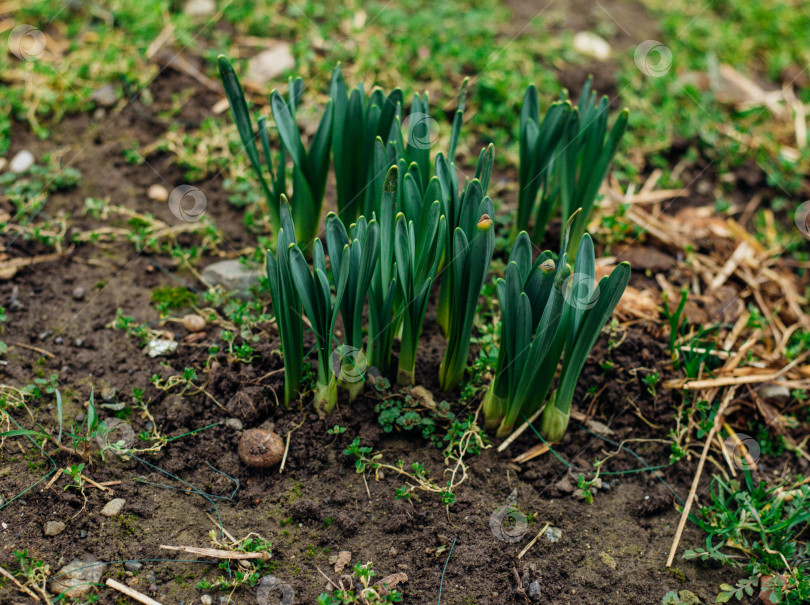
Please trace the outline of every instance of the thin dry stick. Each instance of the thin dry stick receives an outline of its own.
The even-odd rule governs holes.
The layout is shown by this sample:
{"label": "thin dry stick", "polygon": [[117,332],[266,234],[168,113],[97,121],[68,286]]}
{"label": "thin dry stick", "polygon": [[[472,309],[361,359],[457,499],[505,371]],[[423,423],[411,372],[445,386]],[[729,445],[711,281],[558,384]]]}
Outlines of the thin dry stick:
{"label": "thin dry stick", "polygon": [[289,450],[290,443],[292,431],[287,433],[286,439],[286,443],[284,452],[282,460],[279,469],[279,474],[281,474],[284,470]]}
{"label": "thin dry stick", "polygon": [[13,342],[12,345],[15,346],[33,351],[41,354],[49,358],[54,358],[55,356],[54,354],[44,349],[30,345],[25,344],[17,342]]}
{"label": "thin dry stick", "polygon": [[182,546],[160,545],[160,549],[179,551],[197,555],[223,559],[240,560],[258,559],[267,560],[271,556],[266,552],[240,552],[198,547]]}
{"label": "thin dry stick", "polygon": [[159,602],[129,587],[110,578],[108,578],[105,583],[108,586],[116,590],[145,605],[161,605]]}
{"label": "thin dry stick", "polygon": [[545,404],[525,422],[517,429],[497,448],[496,452],[502,452],[528,428],[530,424],[538,418],[545,408]]}
{"label": "thin dry stick", "polygon": [[13,582],[18,589],[24,592],[38,602],[40,601],[39,597],[29,589],[25,586],[20,583],[12,574],[0,566],[0,574],[9,579]]}
{"label": "thin dry stick", "polygon": [[110,488],[105,486],[98,483],[86,476],[82,474],[81,478],[94,487],[95,487],[103,491],[113,492]]}
{"label": "thin dry stick", "polygon": [[521,559],[535,543],[546,531],[550,526],[550,522],[547,522],[544,526],[540,531],[523,550],[519,553],[517,558]]}
{"label": "thin dry stick", "polygon": [[713,424],[704,446],[692,484],[688,497],[685,504],[667,561],[666,567],[671,567],[692,505],[695,498],[697,489],[708,452],[715,434],[719,428],[721,419],[725,410],[732,400],[737,387],[732,386],[727,392],[719,408]]}

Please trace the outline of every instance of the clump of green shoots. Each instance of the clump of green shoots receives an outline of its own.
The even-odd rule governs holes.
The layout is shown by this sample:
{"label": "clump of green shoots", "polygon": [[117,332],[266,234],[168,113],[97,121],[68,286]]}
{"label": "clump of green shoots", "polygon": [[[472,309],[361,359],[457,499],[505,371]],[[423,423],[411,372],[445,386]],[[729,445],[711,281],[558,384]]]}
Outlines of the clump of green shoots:
{"label": "clump of green shoots", "polygon": [[543,413],[542,432],[549,441],[560,441],[567,427],[576,383],[591,350],[624,291],[629,279],[630,267],[624,262],[597,285],[595,281],[595,257],[591,237],[586,233],[579,242],[576,262],[572,270],[568,262],[567,248],[570,220],[560,255],[555,264],[551,251],[543,252],[533,263],[531,259],[531,243],[527,234],[522,231],[513,246],[505,278],[499,279],[497,286],[502,316],[500,349],[495,375],[484,401],[484,410],[487,428],[498,426],[498,437],[505,437],[511,433],[520,415],[530,416],[546,401],[560,358],[563,362],[558,385],[550,396]]}
{"label": "clump of green shoots", "polygon": [[335,407],[337,399],[337,382],[331,366],[332,345],[336,320],[345,294],[349,276],[349,246],[343,247],[340,263],[340,273],[335,276],[336,286],[336,295],[332,297],[323,248],[320,239],[316,238],[313,246],[312,263],[313,269],[311,273],[303,253],[297,245],[290,244],[290,258],[292,278],[317,340],[318,367],[315,389],[314,404],[319,413],[326,414]]}

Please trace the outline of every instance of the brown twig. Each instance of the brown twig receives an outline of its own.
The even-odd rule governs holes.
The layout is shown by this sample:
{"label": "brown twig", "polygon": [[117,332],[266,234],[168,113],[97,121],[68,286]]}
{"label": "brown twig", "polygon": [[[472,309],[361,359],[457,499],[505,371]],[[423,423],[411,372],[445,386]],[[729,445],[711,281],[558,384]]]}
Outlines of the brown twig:
{"label": "brown twig", "polygon": [[162,605],[159,602],[111,578],[108,578],[105,583],[108,587],[112,588],[145,605]]}

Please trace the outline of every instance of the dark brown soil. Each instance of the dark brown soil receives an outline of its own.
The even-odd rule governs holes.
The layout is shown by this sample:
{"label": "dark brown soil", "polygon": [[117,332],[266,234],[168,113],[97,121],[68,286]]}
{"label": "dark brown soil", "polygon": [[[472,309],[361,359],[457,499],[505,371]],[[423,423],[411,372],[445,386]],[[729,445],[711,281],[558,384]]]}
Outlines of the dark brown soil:
{"label": "dark brown soil", "polygon": [[[455,544],[443,578],[441,602],[447,605],[525,602],[516,576],[541,585],[540,603],[658,604],[669,589],[688,589],[712,603],[719,583],[736,581],[735,572],[676,559],[676,570],[663,568],[679,517],[676,505],[686,497],[694,470],[693,462],[649,471],[668,462],[667,432],[673,418],[673,395],[662,390],[655,399],[629,370],[641,366],[666,374],[666,355],[657,325],[637,323],[610,355],[603,336],[585,371],[577,399],[581,411],[589,406],[588,386],[599,392],[595,417],[615,431],[610,440],[651,439],[630,444],[640,459],[625,453],[612,457],[607,467],[606,483],[591,505],[570,494],[579,472],[591,472],[593,460],[617,449],[575,422],[557,452],[574,470],[549,453],[519,466],[510,460],[538,442],[527,432],[502,455],[491,449],[469,459],[469,480],[457,490],[458,502],[447,510],[434,496],[417,493],[412,504],[394,500],[394,490],[404,482],[391,474],[379,481],[359,475],[343,451],[354,437],[384,454],[385,461],[421,462],[440,481],[444,467],[439,449],[412,435],[383,433],[373,409],[377,396],[368,393],[351,406],[342,399],[337,413],[319,420],[306,399],[287,411],[274,405],[282,389],[281,366],[275,334],[256,345],[261,357],[251,365],[219,363],[203,370],[209,345],[219,339],[216,332],[193,344],[182,342],[187,332],[177,324],[168,324],[182,344],[169,360],[148,359],[132,337],[108,327],[119,307],[139,321],[155,324],[159,317],[150,304],[151,291],[158,286],[184,284],[203,289],[191,273],[170,271],[171,260],[135,253],[129,244],[109,247],[79,246],[65,259],[21,270],[13,280],[0,283],[0,303],[10,311],[3,340],[9,344],[8,365],[0,367],[2,383],[27,385],[39,370],[57,374],[66,400],[66,419],[74,419],[93,389],[115,386],[122,395],[144,387],[158,426],[172,437],[238,416],[246,427],[274,428],[281,436],[303,424],[292,433],[285,472],[248,470],[237,455],[239,433],[223,424],[170,442],[161,452],[123,462],[114,456],[84,471],[96,482],[121,481],[110,494],[88,487],[86,511],[74,490],[63,491],[63,480],[48,490],[40,480],[52,467],[26,439],[9,440],[0,453],[0,495],[7,500],[34,485],[0,511],[0,566],[16,569],[11,552],[22,549],[56,569],[85,553],[111,563],[103,577],[123,577],[122,560],[146,560],[134,589],[149,592],[148,572],[155,572],[155,598],[162,603],[200,602],[196,583],[227,573],[211,562],[187,562],[196,557],[159,549],[159,544],[207,546],[215,518],[236,538],[255,531],[273,543],[274,573],[294,589],[297,603],[312,603],[327,584],[318,568],[334,578],[328,559],[342,549],[352,551],[352,561],[372,561],[380,577],[403,570],[405,603],[436,603],[450,544]],[[39,157],[48,149],[67,147],[64,159],[82,171],[82,182],[78,189],[51,197],[47,212],[71,211],[80,230],[98,223],[80,213],[86,197],[100,198],[172,221],[168,207],[148,200],[147,187],[163,180],[168,189],[184,181],[170,154],[148,157],[148,165],[127,165],[120,152],[128,140],[151,141],[165,127],[149,117],[177,91],[197,84],[168,69],[152,85],[156,107],[128,106],[116,118],[123,134],[110,143],[97,136],[88,115],[66,118],[43,143],[18,126],[14,128],[12,152],[28,147]],[[250,243],[239,210],[228,204],[219,175],[204,182],[209,211],[235,251]],[[149,376],[179,374],[184,367],[195,367],[226,412],[204,396],[166,397],[150,385]],[[516,488],[518,509],[534,517],[521,541],[507,544],[492,532],[489,521]],[[436,373],[445,345],[435,325],[428,320],[419,355],[416,381],[437,392]],[[191,124],[207,114],[217,97],[200,91],[182,113]],[[521,560],[517,556],[546,522],[562,531],[557,543],[540,538]],[[99,511],[113,496],[127,499],[121,517],[103,518]],[[703,537],[688,524],[679,551],[701,545]],[[14,256],[30,256],[46,250],[20,239],[13,246]],[[44,537],[43,524],[63,520],[68,528],[57,537]],[[27,602],[7,585],[0,590],[2,603]],[[254,589],[242,588],[232,596],[239,603],[255,603]],[[120,594],[101,587],[100,603],[122,603]],[[64,454],[53,455],[58,468],[77,462]],[[326,431],[337,423],[348,430],[336,439]],[[43,348],[54,355],[45,357],[16,343]],[[88,292],[81,302],[70,295],[78,285]],[[130,418],[136,433],[145,426],[146,418]],[[599,364],[611,358],[616,369],[604,372]],[[33,412],[56,419],[54,407]],[[663,250],[653,260],[667,264]],[[183,492],[191,484],[198,493]]]}

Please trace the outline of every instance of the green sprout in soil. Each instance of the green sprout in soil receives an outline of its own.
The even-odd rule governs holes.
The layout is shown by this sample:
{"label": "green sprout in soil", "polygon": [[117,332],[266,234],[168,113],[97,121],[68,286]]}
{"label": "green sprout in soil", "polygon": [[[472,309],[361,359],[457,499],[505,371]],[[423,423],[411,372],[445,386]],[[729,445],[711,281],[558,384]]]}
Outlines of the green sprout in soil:
{"label": "green sprout in soil", "polygon": [[[285,362],[285,404],[298,394],[303,362],[299,323],[301,304],[317,339],[318,367],[314,402],[321,413],[331,411],[336,401],[335,373],[352,400],[362,391],[365,366],[345,373],[344,357],[366,360],[383,373],[389,372],[394,335],[401,335],[396,381],[401,385],[414,384],[417,353],[430,293],[440,280],[436,319],[448,341],[438,374],[442,391],[455,390],[464,380],[478,304],[495,247],[494,206],[487,193],[494,161],[493,145],[481,151],[473,178],[460,187],[455,163],[466,101],[466,82],[462,85],[452,122],[447,153],[433,151],[436,126],[427,95],[414,94],[407,117],[399,88],[387,96],[377,87],[368,98],[360,85],[350,93],[339,67],[333,71],[329,98],[307,152],[294,116],[302,93],[301,79],[291,80],[288,102],[275,90],[269,100],[279,139],[272,141],[266,118],[259,118],[255,131],[243,90],[230,61],[220,55],[219,70],[239,134],[266,200],[275,236],[288,235],[268,257],[268,272]],[[557,298],[579,250],[587,257],[573,267],[589,297],[582,309],[560,304],[550,306],[535,353],[546,358],[549,368],[561,358],[566,369],[543,417],[544,428],[556,440],[564,433],[577,379],[592,346],[626,285],[629,269],[625,263],[597,287],[593,286],[593,246],[583,229],[627,124],[626,110],[608,130],[608,99],[597,102],[589,79],[576,109],[567,101],[555,104],[541,125],[535,88],[528,89],[521,121],[521,187],[527,191],[520,213],[526,228],[535,213],[535,234],[541,236],[558,207],[568,227],[558,271],[545,271],[550,278],[517,286],[516,299],[524,287],[543,287],[546,298],[528,301],[529,327],[536,329],[550,291]],[[527,407],[543,402],[554,371],[512,380],[510,394],[506,366],[537,367],[543,359],[528,359],[520,343],[508,336],[526,313],[501,302],[508,334],[502,334],[496,393],[490,388],[488,423],[500,423],[500,436],[510,430],[534,386],[543,396]],[[330,156],[334,157],[339,210],[326,218],[326,243],[331,272],[316,234],[320,225],[323,193]],[[338,308],[343,321],[344,342],[337,342],[334,326]],[[363,323],[366,295],[370,304],[368,326]],[[313,241],[311,270],[304,253]],[[292,159],[291,183],[288,178],[287,156]],[[333,350],[341,357],[331,369]],[[537,214],[533,209],[537,196],[542,199]],[[531,246],[527,234],[518,246]],[[368,329],[368,346],[364,348],[363,331]],[[520,328],[521,336],[534,331]]]}
{"label": "green sprout in soil", "polygon": [[[569,220],[560,257],[555,264],[551,251],[544,252],[532,263],[530,238],[524,231],[515,240],[505,278],[498,279],[498,294],[502,312],[501,347],[493,381],[483,404],[487,428],[498,428],[498,437],[508,437],[521,414],[528,417],[540,409],[547,396],[542,419],[542,432],[550,442],[561,440],[567,428],[576,385],[588,355],[624,291],[629,279],[630,269],[627,263],[620,263],[610,275],[596,283],[594,250],[590,236],[586,233],[579,242],[577,256],[573,269],[568,263],[567,245],[571,224]],[[562,363],[558,387],[548,395],[560,359]]]}
{"label": "green sprout in soil", "polygon": [[326,592],[321,593],[317,599],[317,605],[383,605],[393,603],[398,603],[402,601],[402,594],[394,589],[389,589],[384,580],[373,584],[372,580],[377,574],[373,570],[371,561],[364,564],[358,562],[353,569],[352,578],[357,580],[362,587],[356,594],[353,587],[344,587],[342,578],[331,595]]}
{"label": "green sprout in soil", "polygon": [[689,517],[707,533],[705,547],[686,551],[683,558],[709,560],[743,569],[748,575],[734,587],[723,583],[716,602],[727,602],[734,598],[741,601],[745,595],[751,596],[756,586],[769,593],[769,602],[797,605],[810,600],[810,576],[808,564],[810,553],[806,540],[801,540],[803,533],[810,529],[810,488],[806,480],[771,488],[762,483],[756,486],[749,470],[745,469],[743,482],[725,480],[715,475],[711,484],[711,503]]}
{"label": "green sprout in soil", "polygon": [[383,471],[391,471],[405,478],[405,486],[396,489],[395,498],[410,501],[411,495],[416,489],[434,494],[438,494],[443,505],[448,507],[456,502],[455,491],[466,479],[468,468],[464,461],[465,455],[479,455],[482,449],[490,448],[489,442],[478,423],[475,415],[471,415],[465,422],[454,421],[444,438],[446,444],[442,452],[447,466],[445,470],[450,476],[445,486],[441,486],[432,479],[422,463],[416,462],[411,463],[410,470],[406,470],[406,463],[402,460],[398,460],[395,465],[384,462],[382,453],[374,453],[370,447],[362,446],[359,438],[355,438],[344,452],[345,455],[354,457],[356,472],[362,474],[373,471],[376,480],[380,480],[384,475]]}

